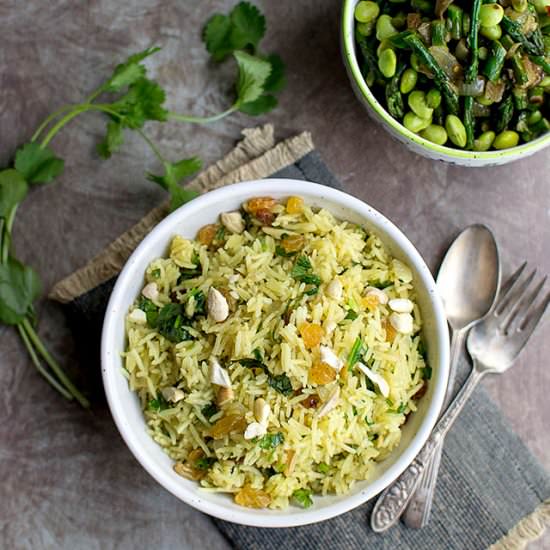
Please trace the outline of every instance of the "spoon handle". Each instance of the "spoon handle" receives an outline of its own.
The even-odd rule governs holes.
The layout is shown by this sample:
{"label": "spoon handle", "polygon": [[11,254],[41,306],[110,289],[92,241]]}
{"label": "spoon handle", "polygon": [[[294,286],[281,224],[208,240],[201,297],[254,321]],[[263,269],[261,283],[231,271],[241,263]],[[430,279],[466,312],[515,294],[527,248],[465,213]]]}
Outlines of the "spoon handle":
{"label": "spoon handle", "polygon": [[371,517],[371,526],[374,532],[383,532],[396,523],[410,500],[419,482],[422,475],[438,446],[456,419],[484,373],[477,370],[474,361],[474,367],[465,383],[445,413],[436,425],[430,436],[416,457],[407,469],[386,489],[382,492],[375,505]]}
{"label": "spoon handle", "polygon": [[[442,438],[434,453],[435,454],[422,475],[417,488],[414,492],[408,505],[403,514],[403,521],[409,527],[418,529],[427,525],[430,515],[434,493],[437,482],[439,467],[443,448],[444,438]],[[444,412],[452,399],[456,375],[457,367],[464,344],[464,341],[467,331],[463,329],[453,330],[451,341],[449,375],[448,384],[442,409]]]}

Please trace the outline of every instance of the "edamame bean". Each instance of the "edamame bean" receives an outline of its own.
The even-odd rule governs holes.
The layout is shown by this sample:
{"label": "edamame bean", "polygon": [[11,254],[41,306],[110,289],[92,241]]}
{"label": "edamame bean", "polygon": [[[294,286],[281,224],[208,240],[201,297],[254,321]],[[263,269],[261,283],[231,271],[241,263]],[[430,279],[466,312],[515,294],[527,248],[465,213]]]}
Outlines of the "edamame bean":
{"label": "edamame bean", "polygon": [[415,87],[417,82],[418,74],[415,70],[411,68],[407,68],[403,73],[401,77],[400,88],[400,92],[403,94],[407,94],[412,91]]}
{"label": "edamame bean", "polygon": [[488,52],[489,53],[487,48],[483,46],[482,46],[478,48],[478,56],[480,60],[486,60],[488,56]]}
{"label": "edamame bean", "polygon": [[390,41],[386,39],[379,43],[376,53],[379,58],[382,53],[382,52],[389,48],[392,48],[392,45]]}
{"label": "edamame bean", "polygon": [[491,99],[484,96],[480,96],[476,98],[476,99],[481,105],[488,106],[492,105],[494,102],[495,101]]}
{"label": "edamame bean", "polygon": [[360,1],[356,6],[354,13],[355,19],[361,23],[368,23],[375,20],[378,16],[380,12],[380,9],[377,3],[372,1]]}
{"label": "edamame bean", "polygon": [[493,147],[498,150],[514,147],[518,144],[519,140],[519,136],[517,132],[509,130],[505,130],[495,137],[493,144]]}
{"label": "edamame bean", "polygon": [[391,17],[385,14],[380,16],[377,20],[376,25],[376,38],[380,41],[391,37],[398,33],[397,29],[393,26]]}
{"label": "edamame bean", "polygon": [[439,145],[444,145],[448,138],[445,128],[439,125],[431,124],[425,129],[420,132],[421,137]]}
{"label": "edamame bean", "polygon": [[410,57],[410,64],[413,69],[418,72],[420,67],[420,62],[417,55],[413,52]]}
{"label": "edamame bean", "polygon": [[494,26],[480,26],[480,33],[485,37],[490,40],[499,40],[502,35],[502,30],[499,24]]}
{"label": "edamame bean", "polygon": [[484,131],[478,138],[474,140],[474,145],[473,147],[474,151],[488,151],[491,147],[495,138],[495,133],[492,131]]}
{"label": "edamame bean", "polygon": [[409,112],[405,114],[403,121],[403,125],[409,130],[414,133],[418,133],[423,130],[427,128],[431,123],[431,119],[423,119],[419,117],[413,112]]}
{"label": "edamame bean", "polygon": [[383,51],[378,59],[378,66],[381,72],[386,78],[390,78],[394,76],[396,71],[397,59],[394,49],[388,48]]}
{"label": "edamame bean", "polygon": [[530,126],[537,123],[538,122],[542,119],[542,114],[540,110],[536,110],[529,114],[529,115],[527,119],[527,122],[529,126]]}
{"label": "edamame bean", "polygon": [[408,104],[412,111],[419,117],[423,119],[428,119],[432,117],[433,113],[433,109],[428,106],[426,102],[426,97],[424,92],[419,90],[414,90],[409,94],[408,99]]}
{"label": "edamame bean", "polygon": [[532,0],[531,2],[535,7],[537,12],[542,15],[546,13],[546,9],[550,4],[550,0]]}
{"label": "edamame bean", "polygon": [[480,11],[479,19],[481,27],[492,27],[498,25],[502,21],[504,14],[504,10],[501,5],[496,3],[492,4],[485,4],[481,6]]}
{"label": "edamame bean", "polygon": [[370,22],[366,23],[358,23],[356,28],[359,33],[364,36],[371,36],[373,32],[375,27],[375,23],[373,22]]}
{"label": "edamame bean", "polygon": [[545,91],[547,91],[546,89],[550,87],[550,75],[546,75],[539,83],[538,86],[539,86],[545,89]]}
{"label": "edamame bean", "polygon": [[426,95],[426,102],[428,106],[433,109],[438,108],[441,103],[442,99],[441,92],[436,88],[431,88]]}
{"label": "edamame bean", "polygon": [[445,123],[445,127],[448,134],[450,140],[456,145],[461,148],[464,148],[467,142],[466,130],[461,120],[455,115],[447,115]]}
{"label": "edamame bean", "polygon": [[523,13],[527,9],[528,1],[526,0],[512,0],[512,5],[514,10],[518,12]]}

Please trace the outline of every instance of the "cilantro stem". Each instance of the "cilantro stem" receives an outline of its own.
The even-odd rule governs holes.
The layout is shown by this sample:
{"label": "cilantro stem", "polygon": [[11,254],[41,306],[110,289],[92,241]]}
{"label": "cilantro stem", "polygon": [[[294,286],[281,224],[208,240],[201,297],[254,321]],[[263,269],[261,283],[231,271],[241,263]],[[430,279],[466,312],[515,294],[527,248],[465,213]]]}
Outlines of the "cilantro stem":
{"label": "cilantro stem", "polygon": [[168,163],[168,161],[166,160],[152,141],[141,129],[136,129],[136,131],[143,139],[148,145],[151,149],[160,162],[161,162],[165,168]]}
{"label": "cilantro stem", "polygon": [[28,319],[26,317],[21,323],[29,338],[38,353],[42,356],[45,361],[52,369],[62,384],[79,403],[85,408],[89,408],[89,402],[80,392],[70,380],[62,369],[44,346]]}
{"label": "cilantro stem", "polygon": [[11,210],[8,215],[3,225],[2,230],[0,234],[1,242],[0,259],[0,263],[4,264],[8,262],[9,250],[11,242],[11,236],[12,228],[15,217],[18,205],[15,205]]}
{"label": "cilantro stem", "polygon": [[169,112],[168,115],[171,119],[184,122],[203,124],[214,122],[219,120],[225,117],[238,110],[238,106],[235,104],[225,111],[209,117],[199,117],[181,114],[173,112]]}
{"label": "cilantro stem", "polygon": [[41,142],[40,147],[43,148],[47,146],[60,129],[64,126],[74,118],[85,111],[90,109],[91,105],[82,104],[76,106],[73,110],[60,119],[49,131],[46,136]]}
{"label": "cilantro stem", "polygon": [[33,363],[41,375],[60,393],[68,400],[72,400],[73,396],[42,366],[29,338],[21,324],[20,323],[17,327],[21,338],[30,356]]}
{"label": "cilantro stem", "polygon": [[46,127],[56,118],[65,112],[74,108],[74,105],[65,105],[60,108],[48,116],[42,123],[35,132],[31,138],[31,143],[37,140],[39,136]]}

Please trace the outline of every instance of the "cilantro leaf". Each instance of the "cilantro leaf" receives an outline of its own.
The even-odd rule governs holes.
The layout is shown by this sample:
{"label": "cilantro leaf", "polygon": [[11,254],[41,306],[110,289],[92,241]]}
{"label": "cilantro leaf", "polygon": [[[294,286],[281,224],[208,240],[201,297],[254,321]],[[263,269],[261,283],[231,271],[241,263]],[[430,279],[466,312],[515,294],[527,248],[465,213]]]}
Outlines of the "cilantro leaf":
{"label": "cilantro leaf", "polygon": [[218,408],[214,402],[211,402],[211,403],[207,405],[201,409],[201,412],[206,419],[208,420],[218,412]]}
{"label": "cilantro leaf", "polygon": [[148,409],[157,412],[164,410],[170,407],[168,403],[162,395],[163,394],[158,394],[158,398],[149,400],[148,405]]}
{"label": "cilantro leaf", "polygon": [[358,315],[358,313],[352,309],[349,309],[345,317],[344,316],[344,320],[353,320],[357,319]]}
{"label": "cilantro leaf", "polygon": [[40,282],[37,274],[28,266],[22,264],[13,258],[9,258],[5,264],[0,264],[0,321],[6,324],[12,325],[19,324],[31,310],[33,301],[36,299],[40,292]]}
{"label": "cilantro leaf", "polygon": [[274,376],[269,373],[268,380],[268,385],[283,395],[289,397],[293,392],[293,390],[291,382],[288,376],[284,373],[279,375]]}
{"label": "cilantro leaf", "polygon": [[313,500],[311,497],[312,491],[305,489],[299,489],[293,492],[292,496],[296,501],[299,504],[304,508],[309,508],[313,504]]}
{"label": "cilantro leaf", "polygon": [[286,86],[285,66],[281,57],[277,54],[271,54],[266,57],[266,61],[270,63],[271,67],[271,71],[264,85],[264,91],[274,93],[281,91]]}
{"label": "cilantro leaf", "polygon": [[271,65],[266,61],[242,51],[235,51],[233,55],[238,63],[239,73],[237,84],[237,98],[235,105],[240,109],[244,104],[256,101],[261,95],[263,91],[263,87],[271,71]]}
{"label": "cilantro leaf", "polygon": [[286,250],[280,245],[276,245],[275,249],[275,253],[277,256],[286,257],[291,257],[297,254],[297,251],[290,252],[286,252]]}
{"label": "cilantro leaf", "polygon": [[357,337],[353,345],[348,357],[347,363],[348,369],[352,369],[354,365],[358,362],[363,352],[363,346],[361,338]]}
{"label": "cilantro leaf", "polygon": [[234,51],[231,41],[232,22],[228,16],[220,14],[214,14],[208,21],[203,30],[203,37],[207,50],[212,56],[215,61],[221,61]]}
{"label": "cilantro leaf", "polygon": [[56,156],[50,148],[41,146],[34,142],[23,145],[16,153],[14,167],[25,179],[29,184],[42,183],[48,183],[62,172],[64,168],[64,161]]}
{"label": "cilantro leaf", "polygon": [[195,463],[195,467],[200,470],[207,470],[215,463],[217,459],[214,457],[200,457]]}
{"label": "cilantro leaf", "polygon": [[432,369],[431,367],[426,365],[426,366],[422,368],[422,378],[426,380],[430,380],[432,375]]}
{"label": "cilantro leaf", "polygon": [[260,439],[258,443],[260,447],[265,450],[273,449],[280,444],[284,443],[284,435],[280,432],[275,433],[267,434]]}
{"label": "cilantro leaf", "polygon": [[174,163],[170,163],[166,162],[164,166],[165,171],[164,175],[160,176],[149,173],[147,175],[148,179],[158,184],[162,187],[170,192],[171,196],[171,210],[174,210],[196,197],[199,193],[193,190],[188,190],[179,186],[179,183],[186,177],[198,171],[201,167],[201,160],[195,156],[191,158],[184,159]]}
{"label": "cilantro leaf", "polygon": [[291,276],[298,279],[306,274],[312,269],[312,265],[308,257],[301,255],[297,260],[291,272]]}
{"label": "cilantro leaf", "polygon": [[121,123],[110,120],[107,125],[107,132],[103,141],[97,145],[98,154],[103,158],[107,159],[123,144],[123,129]]}
{"label": "cilantro leaf", "polygon": [[139,309],[145,312],[146,316],[147,322],[150,328],[156,328],[157,324],[159,308],[149,299],[143,296],[142,296],[138,304]]}
{"label": "cilantro leaf", "polygon": [[140,52],[129,56],[125,62],[116,66],[111,77],[101,86],[101,90],[105,92],[116,92],[127,86],[134,84],[138,80],[144,77],[146,73],[146,68],[140,64],[144,59],[157,52],[162,48],[157,47],[152,47]]}
{"label": "cilantro leaf", "polygon": [[273,95],[269,94],[263,94],[258,97],[255,101],[251,101],[240,106],[239,111],[251,116],[258,116],[266,113],[272,110],[276,107],[278,103],[277,99]]}
{"label": "cilantro leaf", "polygon": [[321,473],[326,474],[330,471],[330,467],[327,463],[323,462],[322,462],[317,465],[317,471]]}
{"label": "cilantro leaf", "polygon": [[188,321],[185,317],[182,304],[177,304],[171,303],[162,307],[158,315],[157,322],[157,329],[160,334],[173,343],[178,343],[187,340],[192,340],[193,338],[184,323]]}
{"label": "cilantro leaf", "polygon": [[247,2],[241,2],[234,7],[229,16],[232,25],[230,39],[232,45],[234,49],[242,49],[249,46],[255,51],[259,42],[264,36],[266,28],[266,23],[265,18],[258,9],[257,7]]}
{"label": "cilantro leaf", "polygon": [[0,218],[6,218],[14,207],[24,199],[28,191],[28,186],[22,175],[16,169],[7,169],[0,172]]}
{"label": "cilantro leaf", "polygon": [[168,117],[168,112],[163,106],[166,96],[165,92],[157,83],[146,78],[142,77],[131,84],[128,89],[125,95],[109,105],[110,109],[116,111],[121,118],[120,123],[125,127],[136,129],[142,128],[146,121],[151,120],[162,121],[166,121]]}

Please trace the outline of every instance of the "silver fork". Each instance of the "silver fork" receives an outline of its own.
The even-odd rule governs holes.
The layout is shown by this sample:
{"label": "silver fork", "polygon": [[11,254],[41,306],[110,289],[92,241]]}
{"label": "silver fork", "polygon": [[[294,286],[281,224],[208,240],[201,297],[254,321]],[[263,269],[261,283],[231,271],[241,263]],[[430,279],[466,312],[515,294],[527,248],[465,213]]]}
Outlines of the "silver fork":
{"label": "silver fork", "polygon": [[384,531],[393,525],[393,518],[399,516],[407,505],[442,438],[444,438],[482,377],[488,373],[501,374],[511,367],[541,319],[550,301],[550,292],[546,295],[542,301],[536,302],[546,282],[546,276],[530,291],[536,275],[536,269],[526,277],[522,276],[528,263],[524,263],[503,286],[497,304],[490,314],[470,331],[467,342],[467,348],[473,362],[472,371],[457,395],[435,427],[427,441],[411,465],[381,494],[374,507],[371,518],[371,527],[376,532]]}

